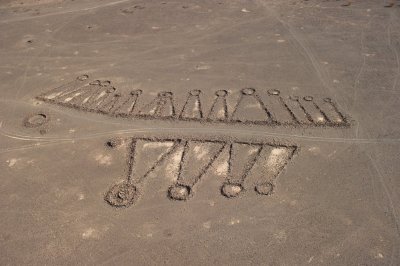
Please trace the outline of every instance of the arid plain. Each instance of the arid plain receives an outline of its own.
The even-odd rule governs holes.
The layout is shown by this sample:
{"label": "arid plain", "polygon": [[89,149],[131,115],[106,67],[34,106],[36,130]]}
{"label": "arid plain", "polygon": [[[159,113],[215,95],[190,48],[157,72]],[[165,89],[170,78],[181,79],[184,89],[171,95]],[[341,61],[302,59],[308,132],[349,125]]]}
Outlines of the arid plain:
{"label": "arid plain", "polygon": [[0,265],[352,265],[398,265],[400,261],[400,156],[400,6],[384,7],[385,1],[354,1],[348,6],[341,6],[345,1],[295,0],[137,1],[123,0],[117,1],[7,0],[0,3]]}

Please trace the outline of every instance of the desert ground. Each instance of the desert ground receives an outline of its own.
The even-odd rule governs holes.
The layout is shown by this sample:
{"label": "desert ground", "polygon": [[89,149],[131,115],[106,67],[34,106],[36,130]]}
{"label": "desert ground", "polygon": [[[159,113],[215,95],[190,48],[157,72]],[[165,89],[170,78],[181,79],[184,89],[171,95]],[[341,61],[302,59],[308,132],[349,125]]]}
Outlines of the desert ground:
{"label": "desert ground", "polygon": [[387,8],[389,1],[367,0],[359,1],[283,0],[188,0],[184,1],[126,0],[115,1],[97,0],[2,0],[0,7],[0,265],[400,265],[400,8],[397,3]]}

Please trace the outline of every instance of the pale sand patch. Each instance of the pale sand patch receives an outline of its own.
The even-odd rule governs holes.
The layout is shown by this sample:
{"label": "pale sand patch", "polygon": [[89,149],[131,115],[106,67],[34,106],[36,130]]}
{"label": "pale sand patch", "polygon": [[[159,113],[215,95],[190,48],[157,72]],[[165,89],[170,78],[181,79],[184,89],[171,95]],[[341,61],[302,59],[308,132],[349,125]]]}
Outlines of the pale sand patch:
{"label": "pale sand patch", "polygon": [[15,164],[21,159],[13,158],[6,161],[7,162],[9,167],[11,167],[15,166]]}
{"label": "pale sand patch", "polygon": [[195,101],[194,106],[192,111],[195,112],[199,111],[200,110],[200,106],[198,101]]}
{"label": "pale sand patch", "polygon": [[196,157],[196,158],[200,160],[201,159],[205,157],[209,152],[209,150],[207,148],[203,147],[199,146],[201,145],[196,145],[193,149],[194,153],[195,151]]}
{"label": "pale sand patch", "polygon": [[220,109],[218,112],[218,115],[216,115],[220,118],[224,118],[225,114],[225,110],[224,109]]}
{"label": "pale sand patch", "polygon": [[111,165],[112,159],[113,158],[109,155],[99,154],[95,156],[95,160],[102,165]]}
{"label": "pale sand patch", "polygon": [[163,147],[169,148],[173,146],[174,143],[172,142],[148,142],[144,144],[143,145],[143,150],[146,149],[152,149],[156,148]]}
{"label": "pale sand patch", "polygon": [[87,239],[94,238],[95,239],[99,237],[99,235],[96,229],[95,229],[91,227],[89,228],[88,228],[82,233],[82,237],[83,239]]}
{"label": "pale sand patch", "polygon": [[232,218],[229,223],[229,225],[233,225],[238,224],[241,222],[240,220],[236,218]]}
{"label": "pale sand patch", "polygon": [[307,150],[314,155],[318,155],[320,152],[320,148],[315,146],[311,147]]}
{"label": "pale sand patch", "polygon": [[204,228],[209,229],[211,228],[211,221],[206,221],[208,222],[204,222],[203,225]]}
{"label": "pale sand patch", "polygon": [[72,96],[65,99],[64,102],[68,102],[72,100],[74,98],[80,95],[82,92],[77,92],[79,93],[76,93]]}
{"label": "pale sand patch", "polygon": [[166,168],[166,174],[167,178],[173,182],[174,182],[177,180],[180,162],[182,158],[183,151],[183,147],[180,147],[174,154],[170,159],[168,164]]}
{"label": "pale sand patch", "polygon": [[273,169],[277,169],[283,164],[284,164],[289,153],[287,148],[275,148],[271,151],[270,155],[267,160],[267,167]]}
{"label": "pale sand patch", "polygon": [[252,148],[248,150],[248,155],[252,155],[257,152],[258,152],[259,148],[257,147],[250,147]]}
{"label": "pale sand patch", "polygon": [[229,165],[228,161],[225,161],[221,163],[216,167],[216,174],[219,176],[226,176],[228,172]]}
{"label": "pale sand patch", "polygon": [[78,193],[78,200],[80,201],[85,199],[85,197],[84,193]]}

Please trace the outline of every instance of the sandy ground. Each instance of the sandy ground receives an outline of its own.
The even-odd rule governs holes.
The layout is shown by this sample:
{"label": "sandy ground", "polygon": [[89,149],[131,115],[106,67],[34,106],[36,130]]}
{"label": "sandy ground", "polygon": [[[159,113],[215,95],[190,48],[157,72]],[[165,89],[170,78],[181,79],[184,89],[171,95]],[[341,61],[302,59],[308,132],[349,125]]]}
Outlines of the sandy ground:
{"label": "sandy ground", "polygon": [[269,265],[398,265],[400,261],[400,162],[399,158],[400,138],[400,7],[384,8],[384,1],[354,1],[349,7],[341,7],[342,1],[295,0],[275,1],[207,1],[94,1],[9,0],[0,2],[0,261],[1,265]]}

